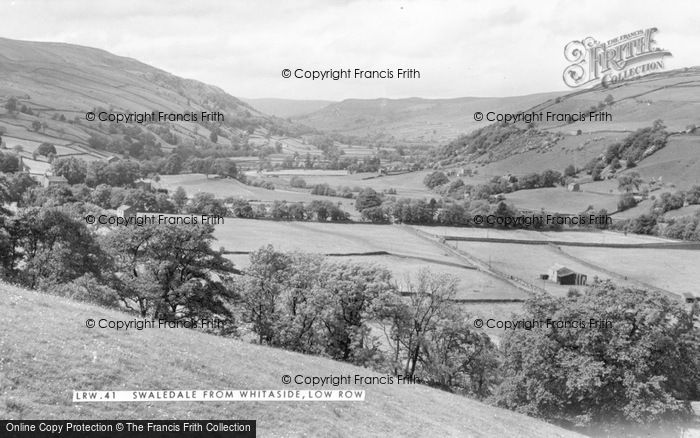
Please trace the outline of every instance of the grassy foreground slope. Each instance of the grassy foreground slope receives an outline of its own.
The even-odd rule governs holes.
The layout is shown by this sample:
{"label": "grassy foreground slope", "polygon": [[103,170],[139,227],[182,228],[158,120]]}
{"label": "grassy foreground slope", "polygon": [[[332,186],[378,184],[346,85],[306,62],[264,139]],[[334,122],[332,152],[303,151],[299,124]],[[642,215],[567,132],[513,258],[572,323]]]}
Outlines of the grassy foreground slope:
{"label": "grassy foreground slope", "polygon": [[314,376],[349,374],[376,375],[368,370],[324,359],[262,347],[182,329],[156,329],[120,332],[85,328],[85,319],[131,320],[131,315],[0,284],[0,311],[4,324],[0,339],[0,419],[257,419],[260,436],[576,436],[570,432],[531,418],[423,386],[397,385],[367,387],[366,401],[349,403],[327,402],[287,402],[217,403],[207,402],[71,403],[72,390],[187,389],[284,389],[280,379],[283,374]]}

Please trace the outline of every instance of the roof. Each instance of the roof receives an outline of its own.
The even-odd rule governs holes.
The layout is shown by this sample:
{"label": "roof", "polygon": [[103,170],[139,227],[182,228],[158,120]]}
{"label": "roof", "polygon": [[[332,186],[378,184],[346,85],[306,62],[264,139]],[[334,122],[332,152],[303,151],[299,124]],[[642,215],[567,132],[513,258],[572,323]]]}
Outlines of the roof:
{"label": "roof", "polygon": [[554,264],[550,269],[551,272],[552,270],[556,271],[558,277],[567,276],[576,274],[576,272],[560,264]]}
{"label": "roof", "polygon": [[563,277],[572,275],[576,275],[576,272],[573,271],[568,268],[562,268],[557,270],[557,276],[559,277]]}
{"label": "roof", "polygon": [[127,210],[133,208],[132,206],[125,204],[118,206],[117,210]]}
{"label": "roof", "polygon": [[67,182],[67,180],[65,177],[61,176],[46,176],[46,177],[48,181]]}

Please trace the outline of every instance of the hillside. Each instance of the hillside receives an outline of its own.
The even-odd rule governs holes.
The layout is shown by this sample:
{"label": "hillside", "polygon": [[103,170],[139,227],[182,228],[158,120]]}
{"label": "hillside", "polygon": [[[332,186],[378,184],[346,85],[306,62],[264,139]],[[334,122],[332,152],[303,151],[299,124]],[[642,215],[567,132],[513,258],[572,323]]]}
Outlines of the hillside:
{"label": "hillside", "polygon": [[299,100],[287,99],[265,98],[250,99],[242,98],[242,100],[254,108],[264,113],[276,116],[282,118],[289,118],[300,117],[318,111],[327,106],[334,103],[333,101],[321,100]]}
{"label": "hillside", "polygon": [[[88,159],[103,158],[111,154],[128,154],[140,158],[139,150],[131,149],[126,151],[115,149],[111,144],[125,136],[158,145],[151,155],[158,155],[178,146],[232,148],[233,143],[248,135],[252,148],[268,141],[264,137],[292,137],[306,129],[264,114],[219,88],[193,80],[181,78],[133,59],[117,56],[99,49],[60,43],[20,41],[0,38],[0,125],[7,148],[19,146],[28,158],[42,141],[56,144],[58,156],[73,155]],[[114,113],[139,113],[155,111],[180,114],[184,113],[221,112],[225,120],[170,121],[116,126],[112,122],[86,121],[86,113],[91,111]],[[10,112],[5,106],[12,98],[18,109]],[[100,146],[89,140],[95,135],[105,139]],[[212,141],[209,135],[216,128],[219,138]]]}
{"label": "hillside", "polygon": [[419,98],[397,99],[348,99],[338,103],[333,103],[313,113],[294,118],[294,120],[317,129],[365,138],[369,138],[392,142],[422,145],[436,145],[446,142],[463,133],[488,125],[489,122],[476,122],[472,115],[477,111],[513,112],[533,106],[549,99],[553,99],[564,93],[543,93],[524,96],[497,98],[468,97],[452,99],[427,99]]}
{"label": "hillside", "polygon": [[85,319],[131,320],[134,316],[0,284],[3,299],[0,303],[0,311],[9,330],[3,330],[0,336],[0,418],[24,419],[257,419],[259,436],[539,436],[578,436],[573,433],[527,417],[423,386],[378,385],[362,387],[367,390],[366,402],[262,403],[165,402],[153,403],[71,403],[72,390],[185,389],[282,389],[281,376],[285,374],[315,376],[350,374],[377,376],[374,372],[329,360],[262,347],[182,329],[152,329],[117,332],[105,329],[87,329]]}

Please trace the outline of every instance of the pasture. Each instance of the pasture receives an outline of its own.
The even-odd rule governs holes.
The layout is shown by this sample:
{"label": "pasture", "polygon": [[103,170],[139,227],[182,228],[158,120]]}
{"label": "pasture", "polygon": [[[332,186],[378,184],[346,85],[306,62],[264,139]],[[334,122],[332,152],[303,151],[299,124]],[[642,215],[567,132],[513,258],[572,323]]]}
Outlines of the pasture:
{"label": "pasture", "polygon": [[584,211],[591,205],[595,210],[605,209],[610,213],[615,212],[617,208],[618,196],[610,194],[604,194],[585,192],[570,192],[564,187],[553,187],[528,190],[521,190],[506,194],[507,201],[512,202],[517,208],[539,211],[542,209],[549,212],[572,214],[577,214]]}
{"label": "pasture", "polygon": [[[439,246],[400,227],[363,224],[336,224],[264,221],[227,218],[225,224],[217,226],[214,234],[217,239],[214,246],[224,248],[228,251],[253,251],[269,243],[279,250],[326,254],[334,254],[326,260],[330,262],[350,262],[382,266],[390,270],[400,290],[405,288],[406,276],[414,277],[419,269],[426,267],[435,272],[451,274],[459,279],[457,300],[523,300],[527,298],[526,294],[510,284],[475,269],[465,261],[449,253]],[[248,254],[227,254],[227,258],[233,262],[239,270],[249,266]],[[390,254],[375,254],[383,251]]]}
{"label": "pasture", "polygon": [[567,254],[625,276],[677,294],[689,293],[693,295],[700,296],[698,288],[700,281],[700,250],[652,249],[632,249],[567,247],[562,250]]}
{"label": "pasture", "polygon": [[224,179],[212,176],[208,178],[203,174],[181,174],[177,175],[165,175],[160,177],[159,186],[173,192],[178,186],[182,186],[190,197],[200,192],[210,193],[219,198],[235,197],[253,201],[271,202],[276,201],[299,202],[307,203],[315,200],[328,201],[340,205],[343,210],[353,215],[358,214],[354,209],[354,201],[351,199],[313,195],[307,192],[284,190],[268,190],[260,187],[250,186],[233,179]]}
{"label": "pasture", "polygon": [[[572,286],[566,285],[560,285],[550,280],[541,280],[539,275],[548,273],[550,267],[555,264],[560,264],[580,273],[587,275],[589,284],[597,277],[601,279],[613,279],[616,283],[632,285],[632,282],[611,276],[602,269],[595,269],[566,255],[553,246],[512,244],[511,243],[473,242],[451,242],[451,244],[477,258],[489,265],[494,269],[543,289],[554,296],[565,296]],[[582,289],[579,285],[577,288]]]}
{"label": "pasture", "polygon": [[492,239],[509,239],[535,241],[550,241],[580,243],[615,244],[671,243],[675,241],[653,236],[634,234],[625,234],[613,231],[559,231],[509,230],[500,229],[478,228],[433,226],[415,226],[413,227],[427,233],[440,237],[450,236],[471,238]]}

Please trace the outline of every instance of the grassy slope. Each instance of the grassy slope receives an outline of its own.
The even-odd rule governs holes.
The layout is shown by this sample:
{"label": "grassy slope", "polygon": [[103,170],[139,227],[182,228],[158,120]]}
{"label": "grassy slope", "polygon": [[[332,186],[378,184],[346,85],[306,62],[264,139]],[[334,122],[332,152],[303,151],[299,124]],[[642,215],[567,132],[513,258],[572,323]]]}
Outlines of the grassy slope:
{"label": "grassy slope", "polygon": [[261,347],[190,331],[153,329],[136,332],[118,332],[85,328],[84,321],[88,318],[130,319],[131,315],[24,290],[1,284],[0,309],[6,328],[0,335],[0,418],[47,419],[79,418],[84,419],[257,419],[261,436],[574,436],[569,432],[515,413],[499,409],[465,398],[421,386],[368,386],[366,402],[344,403],[194,403],[186,402],[73,404],[70,397],[73,389],[204,389],[215,388],[244,389],[283,388],[279,378],[285,374],[325,375],[342,373],[376,375],[366,370],[324,359]]}
{"label": "grassy slope", "polygon": [[397,99],[349,99],[329,105],[315,112],[295,119],[302,123],[323,130],[336,131],[347,134],[362,136],[382,135],[420,144],[436,144],[449,141],[460,134],[485,126],[489,122],[474,122],[473,115],[475,111],[513,112],[524,109],[555,97],[564,93],[542,93],[533,95],[498,98],[467,97],[451,99],[423,99],[419,98]]}

